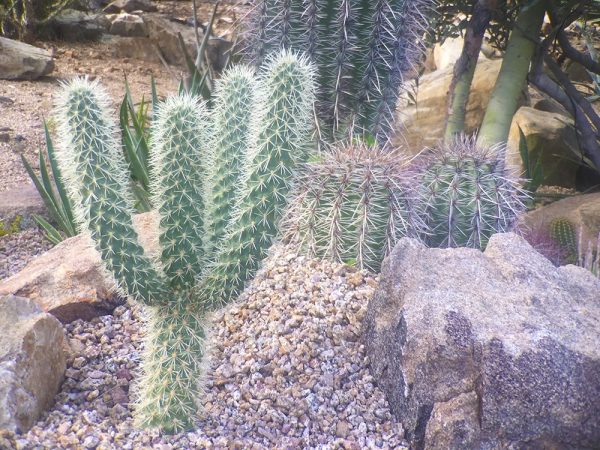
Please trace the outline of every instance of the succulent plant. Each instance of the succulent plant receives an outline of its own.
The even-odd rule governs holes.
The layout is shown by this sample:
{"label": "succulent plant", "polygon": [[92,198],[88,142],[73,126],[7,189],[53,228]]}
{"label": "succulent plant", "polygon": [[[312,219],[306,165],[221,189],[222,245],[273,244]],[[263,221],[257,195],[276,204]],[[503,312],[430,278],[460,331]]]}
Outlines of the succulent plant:
{"label": "succulent plant", "polygon": [[339,146],[326,153],[318,160],[305,164],[300,174],[284,223],[284,236],[286,241],[296,243],[303,252],[311,256],[331,258],[336,261],[354,264],[360,268],[378,271],[383,258],[390,252],[398,239],[404,236],[415,236],[422,226],[419,222],[419,215],[411,198],[410,181],[406,158],[397,152],[385,150],[359,142],[346,146]]}
{"label": "succulent plant", "polygon": [[[207,239],[205,210],[214,211],[212,204],[221,193],[216,183],[205,183],[207,177],[215,173],[206,166],[215,162],[209,150],[214,146],[221,152],[223,142],[214,137],[245,128],[234,121],[248,119],[243,113],[224,121],[222,111],[209,111],[197,97],[185,94],[170,98],[159,106],[153,126],[151,148],[151,190],[160,220],[159,231],[160,255],[157,262],[147,256],[138,241],[132,218],[134,210],[127,167],[117,136],[117,127],[108,114],[108,97],[97,83],[78,79],[66,85],[58,106],[59,144],[56,153],[78,222],[89,232],[108,272],[113,276],[121,292],[146,306],[148,330],[145,345],[143,364],[144,375],[139,385],[139,403],[136,410],[137,424],[146,427],[157,427],[167,432],[177,432],[191,427],[206,370],[207,334],[206,316],[213,309],[233,299],[253,275],[275,236],[275,224],[285,206],[290,176],[298,162],[305,158],[312,114],[313,82],[312,68],[307,61],[288,52],[283,52],[269,59],[257,81],[248,84],[249,73],[239,70],[226,77],[219,91],[218,108],[230,108],[229,101],[245,104],[237,95],[251,100],[249,126],[230,151],[244,151],[239,157],[240,176],[231,170],[226,178],[227,192],[235,192],[232,212],[223,211],[230,219],[220,239]],[[218,241],[216,256],[208,258],[206,247]]]}
{"label": "succulent plant", "polygon": [[521,188],[519,182],[505,164],[505,149],[502,145],[485,148],[479,147],[473,138],[459,137],[454,141],[423,153],[417,166],[416,176],[418,180],[417,193],[417,200],[421,206],[426,224],[425,232],[420,237],[431,247],[472,247],[484,249],[490,236],[495,233],[511,230],[524,206],[524,201],[527,195]]}
{"label": "succulent plant", "polygon": [[415,66],[423,54],[425,32],[434,1],[427,0],[256,0],[254,10],[254,19],[249,26],[249,47],[247,53],[256,64],[260,64],[265,56],[281,47],[304,51],[317,66],[317,80],[319,91],[316,112],[327,138],[350,127],[359,134],[369,134],[377,137],[380,143],[387,142],[392,130],[397,102],[404,77],[416,74]]}
{"label": "succulent plant", "polygon": [[577,262],[579,251],[577,234],[574,226],[567,218],[559,217],[551,221],[549,225],[550,235],[553,240],[558,244],[561,249],[563,254],[562,263],[572,264]]}

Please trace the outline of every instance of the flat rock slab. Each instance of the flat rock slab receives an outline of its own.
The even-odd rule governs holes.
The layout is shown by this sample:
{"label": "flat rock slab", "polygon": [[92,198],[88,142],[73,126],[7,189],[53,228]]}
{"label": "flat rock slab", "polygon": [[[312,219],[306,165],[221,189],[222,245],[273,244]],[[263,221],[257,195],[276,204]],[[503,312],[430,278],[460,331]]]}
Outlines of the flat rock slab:
{"label": "flat rock slab", "polygon": [[[18,273],[0,282],[0,295],[16,295],[32,299],[45,311],[53,315],[65,324],[78,319],[88,320],[101,315],[110,314],[115,307],[123,303],[124,299],[115,292],[114,282],[105,269],[91,239],[85,235],[80,235],[65,240],[44,254],[36,258]],[[155,216],[148,213],[134,217],[141,244],[145,245],[150,255],[155,255],[158,247]]]}
{"label": "flat rock slab", "polygon": [[365,324],[365,343],[374,377],[386,394],[393,413],[403,424],[412,448],[450,448],[473,449],[512,448],[597,448],[600,438],[600,280],[584,269],[575,266],[555,267],[516,234],[494,234],[484,253],[473,249],[429,249],[412,239],[402,238],[384,264],[379,288],[369,304]]}
{"label": "flat rock slab", "polygon": [[44,410],[51,405],[63,379],[66,367],[65,345],[65,335],[63,327],[56,318],[43,312],[32,300],[13,296],[0,296],[0,429],[21,433],[27,431],[35,422]]}
{"label": "flat rock slab", "polygon": [[28,44],[2,37],[0,37],[0,79],[13,80],[33,80],[51,73],[54,67],[52,55],[48,51]]}

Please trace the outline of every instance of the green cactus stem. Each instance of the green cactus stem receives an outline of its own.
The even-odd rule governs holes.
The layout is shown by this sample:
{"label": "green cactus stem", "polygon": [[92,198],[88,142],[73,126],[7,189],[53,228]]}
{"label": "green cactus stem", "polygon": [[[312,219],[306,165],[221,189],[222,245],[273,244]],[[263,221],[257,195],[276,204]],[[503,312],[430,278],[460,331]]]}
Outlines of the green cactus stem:
{"label": "green cactus stem", "polygon": [[291,184],[291,175],[298,164],[307,158],[310,144],[312,106],[314,97],[313,70],[309,62],[288,52],[283,53],[269,60],[261,74],[259,95],[261,107],[255,113],[256,119],[253,123],[251,144],[233,217],[213,263],[209,265],[200,282],[199,296],[209,309],[217,308],[230,301],[241,292],[246,282],[254,275],[277,233],[277,224],[283,214]]}
{"label": "green cactus stem", "polygon": [[252,118],[256,112],[257,96],[257,84],[254,71],[244,66],[237,66],[226,72],[219,82],[215,99],[215,108],[213,113],[214,139],[211,144],[207,164],[208,175],[207,211],[205,219],[206,223],[206,253],[210,255],[214,253],[217,246],[224,236],[227,223],[231,220],[231,215],[239,185],[246,152],[249,144]]}
{"label": "green cactus stem", "polygon": [[550,224],[550,236],[562,249],[564,263],[573,264],[577,262],[579,252],[577,234],[574,226],[568,219],[559,217],[553,220]]}
{"label": "green cactus stem", "polygon": [[363,142],[347,146],[338,147],[327,153],[321,160],[305,164],[300,176],[284,222],[284,240],[296,243],[304,253],[312,257],[328,258],[340,262],[351,263],[362,269],[378,271],[383,259],[391,250],[399,238],[406,236],[415,236],[422,225],[418,223],[419,215],[411,201],[406,159],[399,153],[366,146]]}
{"label": "green cactus stem", "polygon": [[431,247],[472,247],[484,249],[491,235],[495,233],[510,231],[524,207],[524,200],[527,196],[505,165],[505,150],[503,146],[496,146],[486,149],[478,147],[473,138],[459,137],[449,145],[446,144],[421,156],[416,176],[419,180],[417,200],[422,206],[426,223],[426,231],[421,237]]}
{"label": "green cactus stem", "polygon": [[81,229],[89,232],[107,270],[114,278],[120,292],[146,304],[156,304],[164,300],[167,294],[167,287],[165,281],[140,246],[132,222],[134,200],[129,188],[128,170],[117,135],[118,128],[108,113],[110,107],[107,95],[97,82],[90,82],[84,79],[76,79],[65,86],[62,96],[58,101],[57,118],[59,139],[56,155],[74,206],[76,219],[81,225]]}

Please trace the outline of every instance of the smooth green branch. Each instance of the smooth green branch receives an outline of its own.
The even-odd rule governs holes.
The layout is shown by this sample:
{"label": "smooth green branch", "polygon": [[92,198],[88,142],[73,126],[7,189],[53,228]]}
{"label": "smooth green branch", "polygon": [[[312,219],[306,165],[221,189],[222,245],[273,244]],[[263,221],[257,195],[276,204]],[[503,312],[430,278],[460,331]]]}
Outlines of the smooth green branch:
{"label": "smooth green branch", "polygon": [[79,78],[66,84],[57,105],[58,139],[56,157],[73,205],[75,218],[81,225],[81,229],[89,231],[106,267],[115,279],[118,287],[122,293],[146,304],[156,304],[165,301],[167,291],[164,279],[144,253],[139,243],[132,222],[134,200],[129,188],[128,168],[117,135],[117,126],[108,114],[110,107],[108,98],[98,83]]}

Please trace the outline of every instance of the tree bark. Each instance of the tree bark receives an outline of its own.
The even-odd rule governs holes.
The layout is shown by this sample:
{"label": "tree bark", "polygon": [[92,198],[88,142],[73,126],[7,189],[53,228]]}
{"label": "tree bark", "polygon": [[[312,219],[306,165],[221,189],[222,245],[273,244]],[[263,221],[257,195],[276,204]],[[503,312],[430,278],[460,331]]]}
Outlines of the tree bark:
{"label": "tree bark", "polygon": [[452,141],[456,135],[464,131],[466,108],[473,79],[485,32],[491,19],[493,12],[497,5],[497,0],[479,0],[474,6],[471,18],[467,26],[462,52],[454,67],[453,78],[449,87],[447,120],[444,137],[444,142],[448,143]]}

